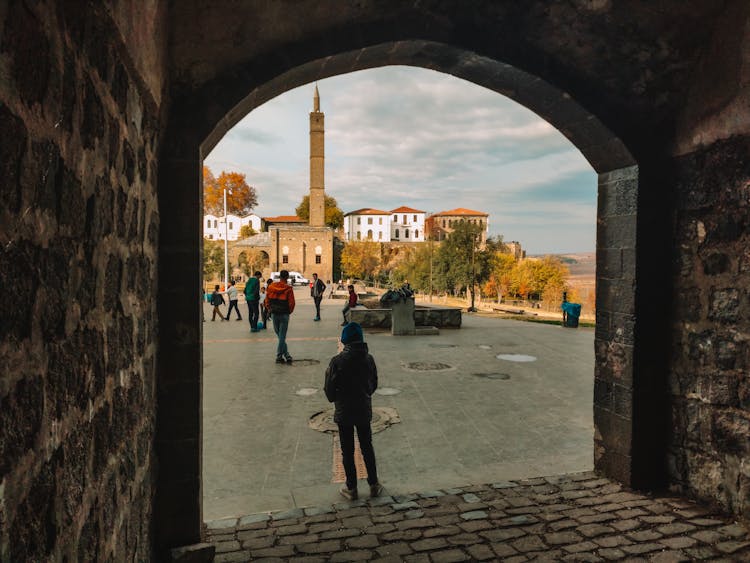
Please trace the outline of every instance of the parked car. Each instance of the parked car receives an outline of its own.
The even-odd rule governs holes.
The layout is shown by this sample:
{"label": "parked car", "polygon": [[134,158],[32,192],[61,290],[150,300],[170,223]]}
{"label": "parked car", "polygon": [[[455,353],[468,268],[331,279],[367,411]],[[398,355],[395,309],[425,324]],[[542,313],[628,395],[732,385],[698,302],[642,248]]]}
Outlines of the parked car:
{"label": "parked car", "polygon": [[[288,283],[293,286],[296,285],[309,285],[310,280],[304,277],[301,273],[294,271],[289,271]],[[279,272],[278,271],[274,272],[271,272],[271,278],[274,282],[280,280]]]}

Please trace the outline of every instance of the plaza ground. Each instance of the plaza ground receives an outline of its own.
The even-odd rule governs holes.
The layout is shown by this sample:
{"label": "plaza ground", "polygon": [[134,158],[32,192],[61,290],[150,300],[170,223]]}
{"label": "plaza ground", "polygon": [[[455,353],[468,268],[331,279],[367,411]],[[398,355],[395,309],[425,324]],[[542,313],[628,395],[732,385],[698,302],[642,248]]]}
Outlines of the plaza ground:
{"label": "plaza ground", "polygon": [[[442,330],[438,336],[394,337],[385,332],[365,334],[379,369],[379,391],[373,398],[373,406],[394,409],[400,421],[374,435],[379,474],[388,494],[394,495],[512,479],[590,470],[593,466],[593,329],[572,329],[465,314],[461,330]],[[295,289],[298,304],[289,326],[288,345],[295,362],[291,365],[274,364],[276,341],[272,328],[250,335],[245,304],[240,305],[244,321],[204,323],[203,462],[204,520],[268,511],[325,505],[337,501],[336,463],[338,454],[334,436],[314,430],[309,425],[310,417],[331,407],[322,390],[326,365],[336,351],[340,331],[342,300],[323,300],[322,322],[313,322],[314,310],[307,288]],[[501,354],[517,355],[506,360],[496,358]]]}

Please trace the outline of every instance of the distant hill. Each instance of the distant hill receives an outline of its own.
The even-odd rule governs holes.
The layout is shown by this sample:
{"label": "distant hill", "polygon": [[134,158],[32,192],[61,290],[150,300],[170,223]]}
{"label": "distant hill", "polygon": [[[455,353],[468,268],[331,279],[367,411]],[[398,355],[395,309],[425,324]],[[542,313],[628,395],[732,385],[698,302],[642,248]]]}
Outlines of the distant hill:
{"label": "distant hill", "polygon": [[[596,257],[595,252],[585,252],[583,253],[550,254],[561,260],[569,269],[571,278],[594,278],[596,269]],[[541,257],[547,255],[535,255],[531,257]]]}

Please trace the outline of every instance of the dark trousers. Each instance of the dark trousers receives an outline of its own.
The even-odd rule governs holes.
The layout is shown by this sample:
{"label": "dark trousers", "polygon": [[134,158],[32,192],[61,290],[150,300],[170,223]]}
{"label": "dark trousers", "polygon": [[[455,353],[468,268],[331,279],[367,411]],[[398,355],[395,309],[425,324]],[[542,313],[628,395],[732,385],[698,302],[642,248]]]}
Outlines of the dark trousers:
{"label": "dark trousers", "polygon": [[354,428],[356,427],[359,444],[367,472],[367,480],[368,484],[373,485],[378,482],[374,449],[372,443],[372,435],[370,422],[361,424],[351,425],[338,424],[343,464],[346,476],[346,487],[349,489],[357,489],[357,478],[354,457]]}
{"label": "dark trousers", "polygon": [[249,321],[251,329],[256,330],[259,316],[259,301],[251,300],[252,301],[247,301]]}
{"label": "dark trousers", "polygon": [[236,311],[238,319],[241,320],[241,315],[238,308],[238,300],[230,300],[229,303],[229,307],[227,313],[226,318],[229,319],[231,315],[231,311],[234,309]]}
{"label": "dark trousers", "polygon": [[320,319],[320,307],[323,296],[319,296],[313,297],[315,305],[316,311],[316,317]]}

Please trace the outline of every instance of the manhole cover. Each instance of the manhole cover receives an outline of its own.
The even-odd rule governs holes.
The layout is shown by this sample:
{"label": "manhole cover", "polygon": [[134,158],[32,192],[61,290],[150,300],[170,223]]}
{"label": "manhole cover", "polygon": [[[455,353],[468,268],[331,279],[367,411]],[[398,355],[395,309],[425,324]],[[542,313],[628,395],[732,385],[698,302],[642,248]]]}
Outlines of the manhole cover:
{"label": "manhole cover", "polygon": [[411,363],[402,364],[404,368],[411,371],[445,371],[452,370],[455,368],[453,366],[440,362],[409,362]]}
{"label": "manhole cover", "polygon": [[533,356],[520,354],[499,354],[495,357],[498,359],[514,362],[531,362],[536,361],[537,358]]}
{"label": "manhole cover", "polygon": [[472,375],[474,376],[492,380],[506,380],[510,379],[510,375],[503,373],[473,373]]}
{"label": "manhole cover", "polygon": [[435,348],[454,348],[458,346],[454,344],[452,344],[433,343],[435,344],[429,344],[430,347]]}
{"label": "manhole cover", "polygon": [[320,361],[316,359],[294,359],[292,364],[290,365],[295,366],[305,366],[316,365],[320,364]]}
{"label": "manhole cover", "polygon": [[489,350],[493,348],[492,347],[491,345],[481,344],[477,346],[479,347],[478,348],[485,350]]}
{"label": "manhole cover", "polygon": [[[389,407],[373,407],[373,416],[371,424],[372,432],[376,433],[381,431],[392,425],[400,422],[400,418],[396,409]],[[338,433],[338,427],[333,420],[334,413],[334,409],[333,408],[313,414],[309,420],[309,426],[316,431],[327,433]]]}
{"label": "manhole cover", "polygon": [[395,395],[400,393],[401,391],[400,389],[385,387],[383,388],[379,388],[374,392],[377,394],[387,396]]}
{"label": "manhole cover", "polygon": [[302,388],[295,391],[296,395],[303,396],[309,396],[314,394],[318,391],[317,390],[316,388]]}

